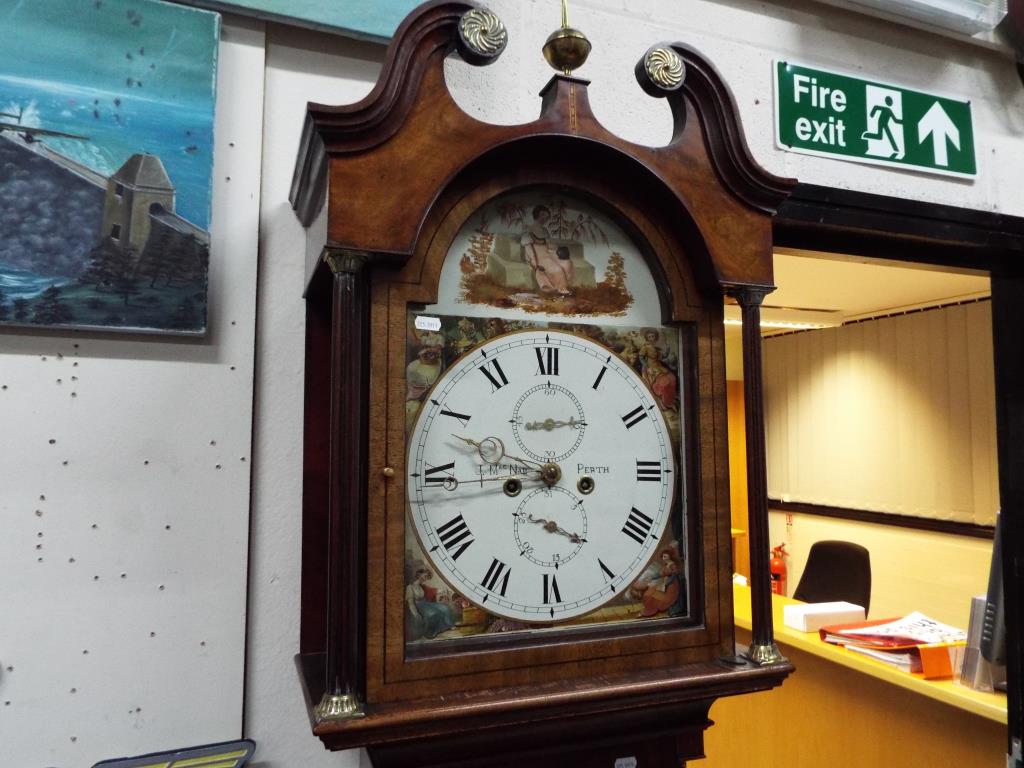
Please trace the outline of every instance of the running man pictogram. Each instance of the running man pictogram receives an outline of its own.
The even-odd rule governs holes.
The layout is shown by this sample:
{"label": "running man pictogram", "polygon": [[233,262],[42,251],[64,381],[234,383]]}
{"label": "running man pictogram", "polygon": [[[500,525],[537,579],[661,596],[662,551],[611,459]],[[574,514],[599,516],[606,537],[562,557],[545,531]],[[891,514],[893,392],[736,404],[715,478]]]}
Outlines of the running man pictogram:
{"label": "running man pictogram", "polygon": [[[901,93],[872,86],[867,86],[868,130],[862,134],[862,139],[868,141],[867,154],[890,159],[902,159],[904,155],[904,142]],[[873,124],[875,130],[870,130]]]}

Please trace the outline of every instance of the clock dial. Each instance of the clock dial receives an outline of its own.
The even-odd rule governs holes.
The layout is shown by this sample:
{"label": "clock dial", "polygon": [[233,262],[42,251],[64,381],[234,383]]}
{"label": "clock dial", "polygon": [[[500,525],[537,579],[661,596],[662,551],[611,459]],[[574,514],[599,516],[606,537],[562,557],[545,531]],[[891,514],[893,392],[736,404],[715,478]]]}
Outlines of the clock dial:
{"label": "clock dial", "polygon": [[495,615],[518,621],[548,623],[577,617],[596,609],[628,588],[652,558],[669,520],[675,482],[672,442],[663,416],[647,385],[630,366],[595,341],[562,331],[528,330],[498,336],[468,351],[440,376],[424,402],[410,437],[407,484],[413,528],[436,573],[467,599]]}

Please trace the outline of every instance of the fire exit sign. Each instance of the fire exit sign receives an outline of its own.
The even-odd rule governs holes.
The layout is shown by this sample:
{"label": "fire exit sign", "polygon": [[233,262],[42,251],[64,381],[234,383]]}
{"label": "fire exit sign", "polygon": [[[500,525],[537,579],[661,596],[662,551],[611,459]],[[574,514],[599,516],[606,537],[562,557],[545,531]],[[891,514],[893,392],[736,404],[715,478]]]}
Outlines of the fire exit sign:
{"label": "fire exit sign", "polygon": [[976,169],[971,102],[908,89],[904,87],[776,60],[776,138],[779,146],[788,151],[825,156],[856,162],[899,167],[961,177],[975,178]]}

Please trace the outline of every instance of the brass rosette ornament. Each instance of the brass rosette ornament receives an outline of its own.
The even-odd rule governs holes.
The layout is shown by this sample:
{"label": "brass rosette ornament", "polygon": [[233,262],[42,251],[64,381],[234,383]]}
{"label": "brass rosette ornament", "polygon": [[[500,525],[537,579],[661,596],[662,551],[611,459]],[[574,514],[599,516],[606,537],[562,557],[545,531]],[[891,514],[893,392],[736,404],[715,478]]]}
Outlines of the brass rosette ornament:
{"label": "brass rosette ornament", "polygon": [[649,95],[655,97],[663,97],[680,89],[685,79],[685,66],[681,57],[669,44],[659,44],[650,48],[636,65],[635,72],[637,80],[643,90]]}
{"label": "brass rosette ornament", "polygon": [[508,42],[507,30],[498,16],[489,10],[482,8],[472,8],[461,17],[458,27],[459,41],[459,52],[463,59],[474,66],[484,66],[492,63],[500,57]]}

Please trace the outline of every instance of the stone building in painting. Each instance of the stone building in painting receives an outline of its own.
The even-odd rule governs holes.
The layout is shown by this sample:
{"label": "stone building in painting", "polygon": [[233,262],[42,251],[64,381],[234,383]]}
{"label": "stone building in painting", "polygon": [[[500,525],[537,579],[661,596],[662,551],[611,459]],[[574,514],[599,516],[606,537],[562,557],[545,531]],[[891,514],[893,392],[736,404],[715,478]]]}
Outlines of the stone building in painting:
{"label": "stone building in painting", "polygon": [[140,254],[148,240],[151,224],[149,213],[151,205],[158,204],[165,209],[173,212],[175,207],[175,189],[159,157],[148,154],[135,154],[115,173],[107,181],[103,218],[100,237],[109,237],[121,248]]}
{"label": "stone building in painting", "polygon": [[160,158],[151,154],[134,154],[107,180],[100,240],[109,239],[118,248],[130,255],[134,276],[151,279],[151,286],[159,276],[175,275],[177,279],[205,280],[209,240],[208,233],[175,213],[175,189]]}

